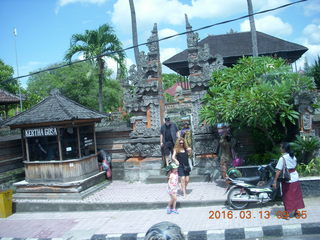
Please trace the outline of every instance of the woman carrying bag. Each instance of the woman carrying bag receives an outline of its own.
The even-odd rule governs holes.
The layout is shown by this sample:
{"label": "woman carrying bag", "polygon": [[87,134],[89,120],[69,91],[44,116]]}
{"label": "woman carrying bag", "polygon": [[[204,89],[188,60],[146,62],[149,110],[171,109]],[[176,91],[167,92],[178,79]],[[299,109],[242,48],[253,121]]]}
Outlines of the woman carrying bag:
{"label": "woman carrying bag", "polygon": [[277,181],[281,179],[279,177],[286,166],[290,174],[290,180],[285,182],[281,182],[282,184],[282,198],[286,213],[288,211],[288,215],[283,218],[288,219],[288,217],[298,217],[298,209],[301,209],[305,207],[302,195],[301,187],[300,185],[298,172],[295,169],[297,162],[296,158],[291,150],[289,143],[282,143],[281,148],[282,156],[280,157],[276,166],[276,173],[273,185],[272,185],[275,190],[277,186]]}
{"label": "woman carrying bag", "polygon": [[177,139],[174,149],[172,157],[172,160],[179,166],[178,169],[178,174],[181,180],[181,189],[183,193],[183,197],[186,198],[187,194],[187,186],[189,182],[189,177],[191,169],[188,159],[188,155],[191,154],[191,148],[186,144],[185,139],[181,137]]}

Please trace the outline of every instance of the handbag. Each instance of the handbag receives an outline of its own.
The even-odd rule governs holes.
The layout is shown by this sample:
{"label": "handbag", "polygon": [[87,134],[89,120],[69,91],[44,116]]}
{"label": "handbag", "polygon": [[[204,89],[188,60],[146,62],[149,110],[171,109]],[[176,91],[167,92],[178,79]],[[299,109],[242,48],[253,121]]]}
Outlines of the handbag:
{"label": "handbag", "polygon": [[286,162],[284,158],[282,156],[283,160],[283,168],[280,174],[280,178],[281,182],[287,182],[291,180],[291,178],[290,174],[286,165]]}

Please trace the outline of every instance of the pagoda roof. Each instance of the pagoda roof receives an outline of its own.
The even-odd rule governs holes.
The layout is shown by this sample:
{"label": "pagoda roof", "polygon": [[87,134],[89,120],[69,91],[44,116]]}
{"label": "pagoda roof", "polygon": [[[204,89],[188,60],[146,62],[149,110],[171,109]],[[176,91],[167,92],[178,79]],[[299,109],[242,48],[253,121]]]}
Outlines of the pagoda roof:
{"label": "pagoda roof", "polygon": [[20,101],[19,97],[2,89],[0,89],[0,105],[5,105],[10,104],[19,103]]}
{"label": "pagoda roof", "polygon": [[46,98],[31,108],[5,121],[4,121],[3,125],[8,126],[12,128],[40,125],[44,126],[47,125],[56,125],[63,124],[67,122],[96,122],[107,116],[105,115],[93,110],[91,110],[72,100],[62,95],[57,91],[52,91],[51,95]]}
{"label": "pagoda roof", "polygon": [[[198,45],[201,47],[208,43],[210,50],[210,54],[214,56],[219,53],[223,58],[225,66],[229,67],[237,63],[238,59],[244,56],[252,56],[251,32],[242,32],[238,33],[234,33],[219,35],[210,35],[199,42]],[[257,31],[258,52],[259,56],[269,56],[280,57],[287,60],[291,64],[301,57],[302,54],[306,52],[309,49],[299,44],[294,43]],[[163,64],[179,74],[185,76],[189,76],[188,60],[187,62],[188,52],[188,48],[163,62]]]}

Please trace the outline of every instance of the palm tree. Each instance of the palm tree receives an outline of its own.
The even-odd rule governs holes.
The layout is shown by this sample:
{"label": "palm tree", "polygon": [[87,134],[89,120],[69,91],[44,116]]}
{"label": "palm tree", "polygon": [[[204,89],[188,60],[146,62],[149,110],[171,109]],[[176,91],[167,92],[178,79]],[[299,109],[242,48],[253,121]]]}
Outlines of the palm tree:
{"label": "palm tree", "polygon": [[[90,58],[91,63],[97,66],[99,73],[99,95],[98,93],[99,111],[102,112],[103,110],[103,85],[105,77],[104,70],[105,72],[105,62],[104,57],[109,57],[113,59],[120,65],[120,69],[125,70],[124,59],[124,54],[122,51],[122,45],[118,38],[114,32],[113,28],[107,24],[104,24],[96,30],[86,30],[84,34],[76,34],[72,35],[70,47],[67,52],[65,56],[65,60],[70,61],[75,54],[83,54],[85,59]],[[111,52],[116,52],[115,54],[105,55]]]}

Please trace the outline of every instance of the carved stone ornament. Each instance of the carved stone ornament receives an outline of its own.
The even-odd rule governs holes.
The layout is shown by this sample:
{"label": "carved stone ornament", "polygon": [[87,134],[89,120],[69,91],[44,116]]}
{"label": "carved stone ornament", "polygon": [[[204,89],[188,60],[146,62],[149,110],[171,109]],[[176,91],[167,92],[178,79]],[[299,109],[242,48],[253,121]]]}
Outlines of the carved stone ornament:
{"label": "carved stone ornament", "polygon": [[188,31],[187,36],[187,44],[188,48],[197,48],[198,46],[199,37],[198,33],[196,33],[192,31],[192,27],[189,22],[188,19],[187,14],[185,14],[186,27],[187,33]]}
{"label": "carved stone ornament", "polygon": [[157,54],[158,56],[159,52],[159,48],[158,35],[157,25],[155,22],[153,29],[151,33],[152,33],[152,34],[147,41],[147,46],[149,50],[149,55]]}
{"label": "carved stone ornament", "polygon": [[201,140],[196,140],[194,146],[194,148],[196,152],[196,154],[209,154],[216,153],[217,151],[219,142],[218,141],[214,141],[211,139],[203,139]]}
{"label": "carved stone ornament", "polygon": [[311,130],[312,128],[312,116],[309,112],[305,112],[302,116],[303,128],[305,130]]}
{"label": "carved stone ornament", "polygon": [[130,135],[131,138],[146,137],[160,136],[159,135],[159,129],[153,128],[154,127],[148,128],[146,127],[146,123],[142,121],[138,121],[136,124],[134,131],[131,132]]}
{"label": "carved stone ornament", "polygon": [[123,147],[125,152],[128,157],[156,157],[161,156],[161,154],[160,145],[152,144],[147,144],[137,143],[135,144],[124,144]]}

